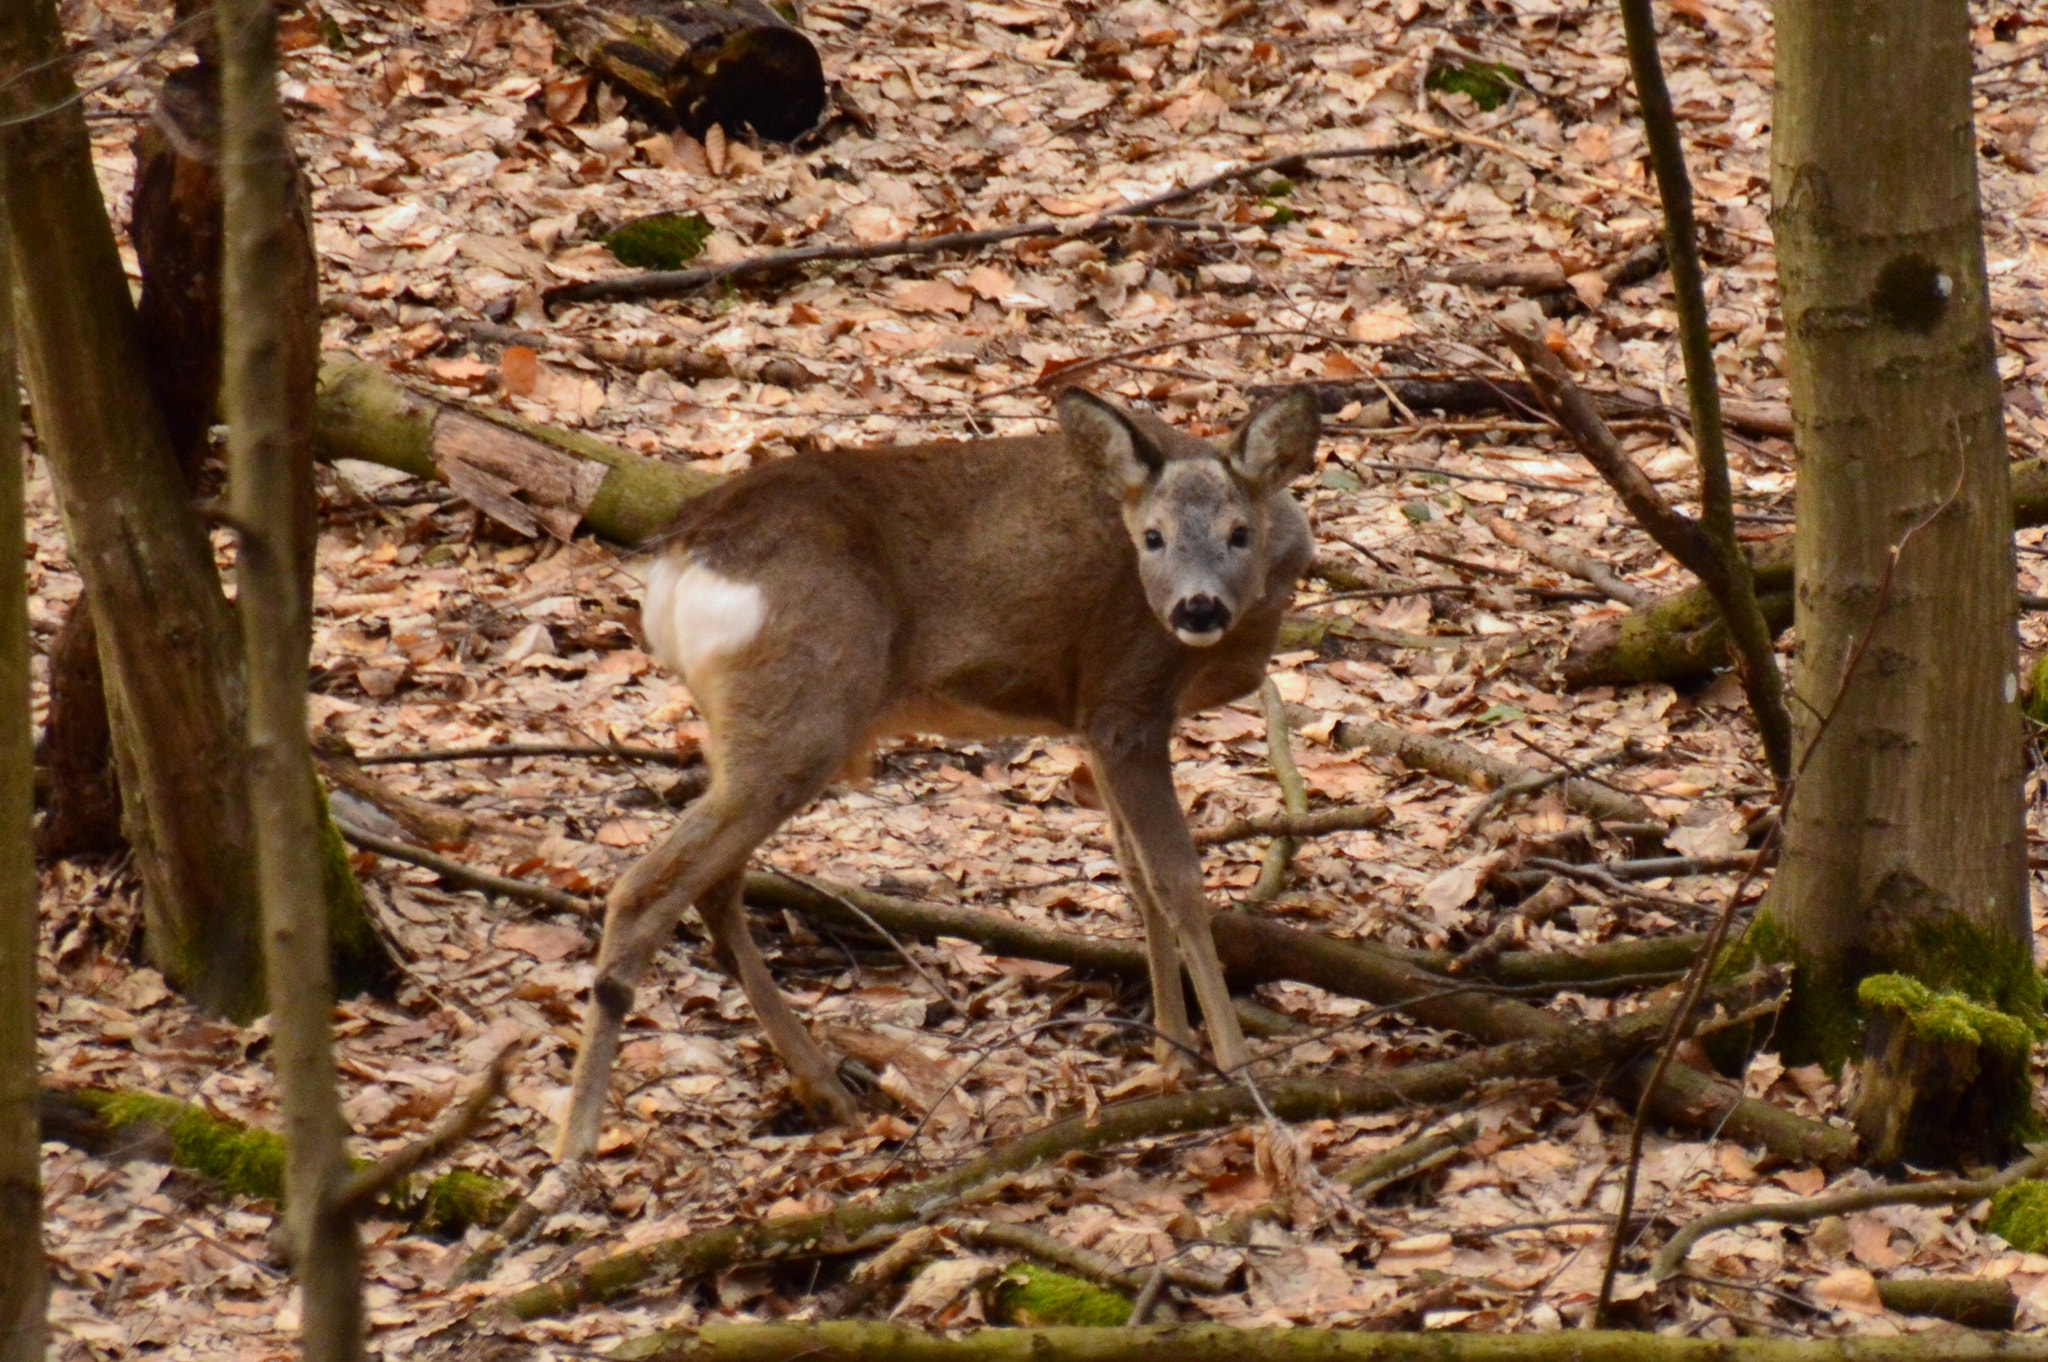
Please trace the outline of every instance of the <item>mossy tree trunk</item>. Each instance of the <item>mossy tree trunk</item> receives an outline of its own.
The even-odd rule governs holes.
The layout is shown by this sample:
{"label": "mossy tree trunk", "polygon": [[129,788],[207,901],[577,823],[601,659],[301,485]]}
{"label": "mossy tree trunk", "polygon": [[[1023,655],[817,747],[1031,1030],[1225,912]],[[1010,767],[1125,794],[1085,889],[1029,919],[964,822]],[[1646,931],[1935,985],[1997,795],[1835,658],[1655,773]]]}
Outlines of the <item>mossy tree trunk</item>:
{"label": "mossy tree trunk", "polygon": [[1856,983],[1867,974],[1897,971],[2026,1017],[2038,1017],[2038,983],[2030,959],[2017,690],[2011,495],[1989,316],[1971,109],[1970,17],[1963,0],[1899,6],[1866,0],[1784,0],[1779,6],[1772,182],[1799,473],[1795,677],[1802,769],[1787,813],[1781,866],[1753,940],[1801,965],[1786,1040],[1801,1051],[1839,1062],[1857,1043]]}
{"label": "mossy tree trunk", "polygon": [[[33,798],[30,701],[30,651],[24,561],[23,447],[10,301],[12,289],[7,253],[0,251],[0,1224],[9,1227],[0,1236],[0,1362],[42,1362],[46,1349],[46,1268],[42,1246],[37,1034],[38,956],[38,884],[31,841]],[[5,202],[0,200],[0,229],[5,227]]]}
{"label": "mossy tree trunk", "polygon": [[[189,486],[147,377],[152,368],[95,176],[82,113],[64,63],[61,34],[49,0],[25,0],[0,10],[0,94],[0,179],[10,205],[9,245],[21,269],[18,296],[23,370],[93,620],[122,798],[122,821],[144,889],[147,945],[153,963],[199,1007],[242,1020],[256,1016],[264,1004],[250,811],[245,784],[245,686],[239,632],[221,587],[207,530],[191,509]],[[295,408],[311,413],[319,344],[314,265],[303,204],[292,248],[273,263],[269,296],[289,303],[296,321],[281,342]],[[369,983],[390,964],[363,917],[361,899],[345,871],[328,877],[332,931],[352,983]],[[313,499],[310,480],[294,489],[293,556],[303,595],[310,592]],[[310,760],[302,779],[313,788]]]}
{"label": "mossy tree trunk", "polygon": [[220,586],[207,533],[188,507],[186,487],[148,387],[135,312],[92,166],[89,142],[52,4],[27,1],[0,7],[0,141],[0,190],[8,205],[23,372],[97,630],[124,799],[124,825],[145,890],[148,944],[153,961],[203,1008],[246,1019],[261,1009],[253,869],[243,788],[242,687],[235,626]]}

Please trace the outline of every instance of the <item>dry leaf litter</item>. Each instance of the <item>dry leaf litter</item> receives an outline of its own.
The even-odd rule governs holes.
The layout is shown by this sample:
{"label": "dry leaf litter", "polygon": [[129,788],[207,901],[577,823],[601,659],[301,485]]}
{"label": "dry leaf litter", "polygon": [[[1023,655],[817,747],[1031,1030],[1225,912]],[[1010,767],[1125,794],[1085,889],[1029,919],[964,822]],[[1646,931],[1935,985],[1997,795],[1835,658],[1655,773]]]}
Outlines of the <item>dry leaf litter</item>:
{"label": "dry leaf litter", "polygon": [[[464,0],[315,2],[286,18],[285,97],[313,187],[328,343],[447,393],[721,473],[811,447],[1046,428],[1045,376],[1071,360],[1116,354],[1089,381],[1206,431],[1236,422],[1251,384],[1505,373],[1490,317],[1515,295],[1432,280],[1460,262],[1555,260],[1586,305],[1553,322],[1553,342],[1589,384],[1684,408],[1667,277],[1606,291],[1597,272],[1658,231],[1615,13],[1543,0],[1249,5],[955,0],[881,7],[823,0],[804,15],[831,77],[862,112],[804,150],[651,130],[555,51],[539,17]],[[1537,767],[1623,748],[1604,775],[1677,824],[1668,847],[1699,856],[1735,849],[1767,786],[1735,687],[1560,690],[1547,670],[1567,632],[1621,608],[1539,594],[1581,586],[1503,546],[1475,518],[1486,510],[1605,560],[1652,592],[1685,584],[1557,436],[1507,418],[1382,420],[1365,400],[1334,416],[1309,500],[1325,558],[1387,581],[1458,589],[1316,603],[1382,640],[1276,660],[1280,694],[1308,710],[1294,755],[1317,803],[1388,805],[1388,825],[1306,841],[1277,915],[1324,932],[1405,946],[1462,947],[1497,920],[1486,873],[1532,854],[1628,855],[1549,794],[1463,827],[1480,794],[1328,743],[1335,719],[1366,715]],[[927,1026],[928,984],[898,961],[756,914],[786,987],[830,1037],[862,1036],[901,1111],[850,1134],[804,1131],[742,998],[687,929],[640,994],[594,1200],[476,1286],[449,1284],[466,1250],[379,1220],[366,1227],[372,1347],[403,1357],[472,1310],[586,1256],[692,1229],[810,1209],[952,1163],[1059,1116],[1158,1086],[1140,1038],[1107,1027],[1031,1032],[1046,1019],[1133,1015],[1142,998],[953,941],[910,948],[965,1008]],[[1191,1318],[1510,1331],[1580,1322],[1596,1290],[1628,1121],[1613,1099],[1577,1082],[1472,1093],[1480,1138],[1437,1174],[1366,1204],[1313,1196],[1241,1248],[1210,1243],[1216,1226],[1282,1191],[1256,1128],[1145,1142],[1025,1175],[974,1208],[1138,1266],[1171,1256],[1240,1273],[1231,1291],[1182,1302]],[[315,722],[370,755],[518,739],[685,745],[701,734],[685,691],[636,646],[633,569],[600,544],[520,541],[437,489],[351,466],[326,479],[317,597]],[[586,922],[443,889],[429,873],[362,858],[357,866],[407,975],[393,998],[340,1004],[340,1066],[357,1152],[373,1156],[420,1134],[506,1039],[530,1041],[505,1102],[458,1162],[530,1186],[564,1088],[592,945]],[[866,787],[835,790],[764,848],[766,865],[1106,936],[1136,934],[1070,741],[890,749]],[[273,1206],[229,1203],[161,1163],[109,1164],[52,1143],[44,1160],[61,1356],[288,1357],[298,1308],[268,1244]],[[139,914],[119,866],[59,865],[45,878],[44,1061],[52,1079],[168,1093],[245,1122],[275,1124],[262,1032],[199,1018],[127,955]],[[1693,1263],[1728,1286],[1621,1292],[1670,1332],[1880,1333],[1927,1327],[1876,1307],[1871,1274],[2009,1277],[2030,1327],[2048,1320],[2048,1258],[2014,1255],[1965,1213],[1900,1207],[1792,1234],[1767,1225],[1710,1237]],[[1785,399],[1767,212],[1772,40],[1766,5],[1685,0],[1666,10],[1665,54],[1704,221],[1711,315],[1726,390],[1753,402]],[[1168,211],[1203,224],[1028,241],[959,256],[818,268],[776,286],[542,314],[540,289],[622,272],[596,238],[646,212],[697,211],[714,226],[702,264],[818,241],[867,242],[1051,217],[1070,222],[1264,156],[1415,139],[1427,149],[1224,187]],[[479,820],[458,858],[593,897],[666,827],[660,768],[522,758],[378,768],[391,786]],[[2047,200],[2039,6],[2018,5],[1976,35],[1990,270],[2015,452],[2042,451]],[[132,132],[174,54],[168,7],[90,0],[66,6],[107,199],[125,217]],[[808,1267],[751,1268],[516,1331],[536,1343],[598,1348],[663,1324],[781,1316],[814,1305]],[[1813,1195],[1827,1179],[1721,1141],[1651,1137],[1642,1202],[1666,1225],[1731,1202]],[[1375,1070],[1460,1052],[1467,1043],[1286,983],[1257,998],[1311,1028],[1269,1071]],[[1197,827],[1280,807],[1255,700],[1185,723],[1176,770]],[[1525,944],[1543,950],[1703,927],[1731,880],[1650,881],[1691,911],[1588,891]],[[1794,474],[1787,442],[1741,438],[1731,452],[1747,536],[1783,532]],[[1298,1151],[1326,1171],[1399,1144],[1456,1112],[1418,1112],[1300,1126]],[[32,468],[34,623],[45,640],[78,592],[41,464]],[[972,1322],[986,1264],[946,1244],[893,1308],[933,1325]],[[1446,63],[1504,63],[1529,86],[1495,112],[1423,78]],[[1748,1088],[1812,1116],[1836,1112],[1835,1085],[1763,1055]],[[1668,496],[1693,496],[1685,443],[1670,427],[1625,437]],[[1211,896],[1226,901],[1257,881],[1261,842],[1206,853]],[[635,370],[591,358],[589,342],[677,347],[671,368]],[[545,336],[536,354],[472,340],[481,318]],[[2022,535],[2022,590],[2044,590],[2037,530]],[[1549,1004],[1563,1016],[1604,1017],[1612,1003],[1574,994]]]}

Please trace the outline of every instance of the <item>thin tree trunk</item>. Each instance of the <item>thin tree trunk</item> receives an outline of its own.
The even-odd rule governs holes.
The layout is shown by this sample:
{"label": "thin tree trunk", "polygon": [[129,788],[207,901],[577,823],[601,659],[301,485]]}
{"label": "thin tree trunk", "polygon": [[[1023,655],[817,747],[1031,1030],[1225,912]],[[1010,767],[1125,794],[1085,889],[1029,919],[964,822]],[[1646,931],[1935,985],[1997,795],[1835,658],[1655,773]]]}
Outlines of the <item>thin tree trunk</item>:
{"label": "thin tree trunk", "polygon": [[132,301],[91,163],[90,146],[52,5],[21,0],[0,8],[0,183],[11,217],[22,366],[75,556],[93,609],[114,724],[126,828],[145,891],[148,943],[153,962],[204,1009],[247,1019],[261,1008],[254,885],[244,792],[239,651],[232,614],[219,590],[210,542],[188,506],[186,490],[147,385]]}
{"label": "thin tree trunk", "polygon": [[1863,975],[1897,970],[2024,1015],[2039,1016],[2039,983],[2030,958],[2016,661],[2013,523],[1975,175],[1969,12],[1962,0],[1903,5],[1861,0],[1784,0],[1779,6],[1771,179],[1799,464],[1795,684],[1803,768],[1787,813],[1781,866],[1752,941],[1801,965],[1789,1037],[1803,1052],[1841,1060],[1857,1040],[1852,988]]}
{"label": "thin tree trunk", "polygon": [[[30,651],[24,561],[23,447],[11,306],[12,285],[6,252],[0,252],[0,1224],[9,1228],[0,1233],[0,1362],[42,1362],[46,1349],[46,1269],[42,1244],[37,1029],[38,961],[38,883],[31,841],[33,798],[30,702]],[[5,206],[0,200],[0,230],[4,230]]]}
{"label": "thin tree trunk", "polygon": [[338,1201],[349,1175],[332,1046],[327,897],[323,873],[322,820],[308,747],[305,678],[311,635],[303,568],[309,554],[302,530],[311,493],[311,357],[294,322],[311,310],[289,288],[297,253],[293,168],[276,91],[275,17],[270,0],[222,0],[216,11],[221,55],[224,214],[222,406],[228,421],[232,513],[239,532],[237,605],[244,640],[248,685],[248,771],[280,1104],[287,1141],[286,1212],[294,1269],[302,1290],[304,1355],[319,1362],[351,1362],[362,1353],[361,1250],[354,1218]]}

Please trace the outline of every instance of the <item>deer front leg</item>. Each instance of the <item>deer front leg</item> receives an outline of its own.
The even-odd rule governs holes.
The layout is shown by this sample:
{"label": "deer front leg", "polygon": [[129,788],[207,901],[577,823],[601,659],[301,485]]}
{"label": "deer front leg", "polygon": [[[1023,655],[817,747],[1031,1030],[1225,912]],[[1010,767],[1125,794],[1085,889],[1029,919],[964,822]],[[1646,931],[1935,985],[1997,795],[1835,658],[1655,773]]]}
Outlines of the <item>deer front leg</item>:
{"label": "deer front leg", "polygon": [[1196,1042],[1188,1018],[1179,952],[1173,926],[1160,908],[1122,820],[1112,812],[1109,820],[1114,852],[1144,927],[1155,1025],[1163,1035],[1154,1039],[1153,1048],[1156,1061],[1179,1073],[1188,1070],[1190,1056],[1175,1045],[1192,1047]]}
{"label": "deer front leg", "polygon": [[[1249,1062],[1249,1054],[1217,955],[1202,883],[1199,855],[1189,832],[1172,779],[1168,732],[1148,727],[1137,732],[1110,730],[1090,736],[1100,782],[1114,817],[1120,822],[1158,910],[1166,919],[1200,1003],[1218,1065],[1232,1072]],[[1164,1017],[1165,1003],[1155,1002]]]}
{"label": "deer front leg", "polygon": [[722,962],[736,976],[773,1049],[789,1071],[793,1091],[812,1119],[821,1125],[853,1126],[859,1122],[859,1105],[838,1079],[835,1063],[822,1051],[779,989],[747,925],[742,895],[745,876],[736,873],[710,889],[699,902],[698,907]]}

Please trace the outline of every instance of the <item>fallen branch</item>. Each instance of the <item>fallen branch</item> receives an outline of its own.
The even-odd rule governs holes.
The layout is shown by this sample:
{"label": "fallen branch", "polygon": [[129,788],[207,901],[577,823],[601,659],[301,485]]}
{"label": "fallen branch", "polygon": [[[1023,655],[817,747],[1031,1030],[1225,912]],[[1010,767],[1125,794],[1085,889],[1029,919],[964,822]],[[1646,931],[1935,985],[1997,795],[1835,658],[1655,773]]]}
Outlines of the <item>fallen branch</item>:
{"label": "fallen branch", "polygon": [[400,1148],[374,1163],[357,1169],[342,1186],[334,1201],[337,1213],[353,1218],[361,1217],[368,1207],[428,1162],[437,1160],[469,1138],[503,1090],[510,1064],[523,1046],[516,1040],[500,1049],[471,1093],[460,1105],[446,1115],[427,1135]]}
{"label": "fallen branch", "polygon": [[[1331,732],[1330,743],[1341,751],[1362,747],[1377,754],[1396,758],[1411,767],[1484,792],[1516,782],[1540,780],[1545,774],[1492,755],[1452,739],[1416,733],[1378,720],[1341,720]],[[1567,778],[1557,788],[1567,807],[1605,822],[1644,824],[1656,821],[1642,802],[1584,778]]]}
{"label": "fallen branch", "polygon": [[[589,1264],[509,1297],[502,1309],[521,1321],[557,1314],[663,1281],[697,1277],[741,1262],[791,1258],[844,1246],[882,1225],[931,1217],[977,1188],[1065,1157],[1139,1140],[1220,1127],[1263,1115],[1261,1105],[1282,1121],[1322,1120],[1465,1099],[1483,1083],[1601,1072],[1656,1039],[1669,1019],[1669,1007],[1654,1007],[1601,1023],[1564,1025],[1546,1039],[1514,1041],[1451,1060],[1410,1066],[1380,1076],[1329,1074],[1262,1085],[1256,1096],[1241,1085],[1112,1103],[1005,1142],[968,1164],[870,1200],[815,1214],[754,1221],[658,1242]],[[1720,997],[1752,1001],[1774,985],[1768,971],[1732,982]]]}
{"label": "fallen branch", "polygon": [[1455,976],[1484,975],[1508,946],[1525,937],[1528,930],[1547,921],[1572,903],[1575,897],[1570,882],[1564,877],[1552,877],[1501,920],[1490,933],[1451,961],[1447,972]]}
{"label": "fallen branch", "polygon": [[1162,1362],[1527,1362],[2048,1362],[2048,1339],[1947,1330],[1900,1336],[1813,1340],[1761,1337],[1706,1339],[1623,1330],[1571,1330],[1507,1335],[1439,1329],[1407,1334],[1345,1328],[1301,1327],[1245,1329],[1214,1325],[979,1330],[955,1334],[928,1334],[888,1322],[842,1322],[710,1325],[674,1329],[632,1340],[607,1354],[618,1362],[768,1362],[772,1359],[800,1359],[804,1362]]}
{"label": "fallen branch", "polygon": [[1572,549],[1490,511],[1480,510],[1477,519],[1501,542],[1516,548],[1557,571],[1589,583],[1608,598],[1638,609],[1649,604],[1653,598],[1651,593],[1623,581],[1611,567],[1588,554]]}
{"label": "fallen branch", "polygon": [[323,359],[315,417],[314,446],[320,459],[362,459],[451,486],[473,505],[523,533],[567,536],[580,523],[613,542],[635,544],[669,525],[685,501],[719,483],[715,476],[642,457],[591,436],[542,426],[487,408],[455,404],[404,386],[375,365],[332,352]]}
{"label": "fallen branch", "polygon": [[1117,220],[1149,216],[1158,208],[1198,196],[1218,187],[1268,174],[1300,173],[1313,161],[1353,159],[1401,159],[1426,150],[1426,142],[1413,142],[1289,153],[1234,168],[1178,188],[1126,203],[1090,219],[1043,220],[996,228],[861,244],[823,243],[717,265],[670,271],[656,271],[557,287],[543,294],[543,306],[549,313],[566,304],[682,296],[713,284],[765,276],[811,264],[927,256],[973,250],[1014,240],[1079,235],[1119,224]]}
{"label": "fallen branch", "polygon": [[[1307,789],[1290,751],[1291,735],[1284,703],[1270,677],[1262,682],[1259,693],[1265,724],[1269,761],[1282,794],[1286,813],[1295,819],[1303,818],[1309,813]],[[1272,840],[1263,858],[1259,878],[1248,896],[1251,902],[1270,902],[1284,889],[1289,869],[1298,846],[1296,836],[1283,833]]]}
{"label": "fallen branch", "polygon": [[[281,1136],[158,1094],[93,1088],[44,1087],[40,1095],[41,1139],[69,1145],[112,1163],[144,1159],[174,1166],[207,1181],[229,1196],[281,1202],[284,1192],[285,1141]],[[381,1200],[381,1211],[410,1222],[424,1232],[457,1234],[472,1225],[493,1225],[518,1199],[508,1183],[470,1170],[456,1168],[415,1189],[396,1179],[362,1198],[363,1210]]]}
{"label": "fallen branch", "polygon": [[407,843],[368,832],[335,818],[335,827],[350,844],[382,856],[433,870],[449,883],[488,894],[588,917],[594,914],[593,905],[575,895],[547,886],[490,874]]}
{"label": "fallen branch", "polygon": [[[1641,527],[1681,565],[1694,573],[1713,598],[1728,633],[1771,769],[1781,781],[1790,771],[1792,752],[1791,723],[1769,628],[1757,600],[1746,559],[1735,545],[1719,421],[1718,392],[1709,379],[1695,396],[1696,443],[1704,463],[1706,523],[1697,522],[1673,509],[1616,439],[1593,404],[1541,338],[1501,321],[1499,330],[1545,404]],[[1672,239],[1680,256],[1692,243]],[[1713,468],[1721,472],[1719,491],[1714,489]],[[1696,357],[1688,353],[1688,374],[1693,374]],[[1660,183],[1668,171],[1659,166]]]}
{"label": "fallen branch", "polygon": [[1992,1176],[1974,1180],[1948,1179],[1911,1184],[1877,1186],[1847,1190],[1786,1202],[1733,1206],[1698,1217],[1680,1229],[1658,1254],[1651,1271],[1652,1280],[1665,1281],[1681,1270],[1690,1251],[1700,1238],[1719,1230],[1755,1223],[1805,1224],[1834,1215],[1842,1215],[1894,1205],[1966,1205],[1989,1198],[2008,1185],[2048,1171],[2048,1151],[2040,1152]]}
{"label": "fallen branch", "polygon": [[1235,818],[1217,827],[1191,830],[1197,846],[1221,845],[1262,837],[1308,838],[1336,832],[1374,829],[1386,826],[1392,820],[1392,812],[1385,804],[1376,803],[1368,805],[1332,807],[1303,813],[1273,812]]}
{"label": "fallen branch", "polygon": [[1477,1137],[1479,1130],[1478,1121],[1468,1118],[1448,1128],[1429,1133],[1340,1171],[1332,1180],[1347,1187],[1362,1201],[1395,1183],[1440,1165]]}

